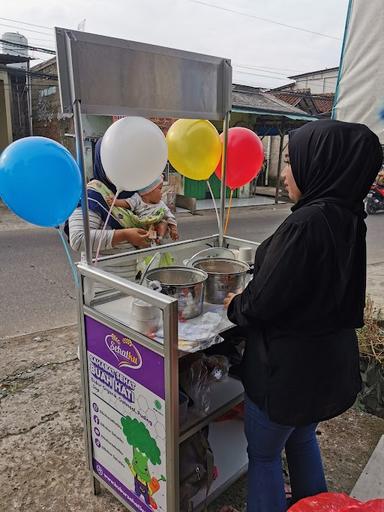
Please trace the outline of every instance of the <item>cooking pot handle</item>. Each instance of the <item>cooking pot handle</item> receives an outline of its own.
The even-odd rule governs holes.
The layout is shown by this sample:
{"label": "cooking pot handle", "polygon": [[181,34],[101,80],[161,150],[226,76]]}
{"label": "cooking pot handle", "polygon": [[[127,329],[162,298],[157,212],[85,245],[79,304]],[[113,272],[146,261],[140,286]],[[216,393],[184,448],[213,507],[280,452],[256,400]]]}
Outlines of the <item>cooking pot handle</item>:
{"label": "cooking pot handle", "polygon": [[[184,260],[185,267],[186,266],[191,266],[191,262],[196,259],[197,257],[203,253],[207,252],[210,248],[214,249],[218,249],[214,247],[210,247],[201,250],[192,256],[188,259]],[[227,249],[233,255],[234,259],[236,259],[232,250],[228,248],[224,248]]]}
{"label": "cooking pot handle", "polygon": [[147,266],[143,272],[139,283],[141,285],[143,285],[145,278],[148,272],[156,262],[158,264],[160,261],[161,256],[160,252],[156,252],[150,260]]}

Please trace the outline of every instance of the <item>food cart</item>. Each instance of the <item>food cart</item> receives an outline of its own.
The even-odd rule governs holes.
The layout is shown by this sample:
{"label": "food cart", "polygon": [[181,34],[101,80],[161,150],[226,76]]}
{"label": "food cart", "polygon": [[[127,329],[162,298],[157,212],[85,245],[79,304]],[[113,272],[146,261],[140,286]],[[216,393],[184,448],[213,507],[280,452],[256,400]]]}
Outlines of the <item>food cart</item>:
{"label": "food cart", "polygon": [[[83,175],[83,211],[86,259],[78,265],[80,284],[78,298],[79,320],[81,331],[81,370],[87,455],[95,495],[100,492],[101,486],[109,490],[129,511],[180,511],[180,447],[197,433],[209,425],[209,443],[217,470],[216,479],[190,499],[194,510],[199,510],[216,497],[247,470],[246,442],[241,421],[237,419],[214,422],[243,401],[243,387],[239,380],[230,376],[211,388],[209,409],[200,415],[192,411],[180,422],[179,366],[188,352],[179,348],[179,331],[187,322],[181,322],[177,300],[138,283],[136,277],[136,263],[156,253],[171,252],[176,265],[182,265],[193,255],[209,247],[237,249],[247,247],[255,251],[258,244],[226,236],[224,232],[226,143],[231,106],[231,63],[225,59],[64,29],[56,28],[56,35],[61,99],[63,111],[74,115],[78,163]],[[91,115],[130,115],[223,120],[224,141],[221,204],[219,233],[193,240],[103,257],[96,265],[92,257],[89,226],[81,114]],[[132,322],[129,308],[133,301],[141,301],[148,307],[147,312],[156,313],[160,319],[161,333],[150,333]],[[133,271],[124,279],[102,268],[116,259],[129,264]],[[215,314],[220,314],[223,321],[216,325],[215,343],[218,335],[230,327],[222,306],[215,305]],[[91,292],[99,286],[104,290],[97,294]],[[204,304],[205,311],[211,311],[212,306]],[[195,343],[193,350],[199,350]]]}

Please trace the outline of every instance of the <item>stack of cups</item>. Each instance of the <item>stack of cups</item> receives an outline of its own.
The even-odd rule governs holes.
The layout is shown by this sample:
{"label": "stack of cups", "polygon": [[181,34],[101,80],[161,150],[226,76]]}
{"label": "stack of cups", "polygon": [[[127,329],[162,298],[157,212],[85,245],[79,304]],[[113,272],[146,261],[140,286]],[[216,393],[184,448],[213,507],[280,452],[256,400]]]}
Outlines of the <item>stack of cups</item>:
{"label": "stack of cups", "polygon": [[250,247],[240,247],[238,250],[237,255],[237,259],[246,263],[251,264],[253,263],[253,257],[252,248]]}

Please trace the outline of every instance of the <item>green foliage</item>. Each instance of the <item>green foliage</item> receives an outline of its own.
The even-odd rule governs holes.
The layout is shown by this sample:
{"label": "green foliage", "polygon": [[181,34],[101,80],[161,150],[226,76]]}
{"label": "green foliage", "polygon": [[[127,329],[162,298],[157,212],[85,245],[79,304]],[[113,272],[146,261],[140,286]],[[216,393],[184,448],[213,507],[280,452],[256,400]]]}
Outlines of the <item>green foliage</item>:
{"label": "green foliage", "polygon": [[161,464],[160,451],[155,440],[151,436],[148,430],[143,423],[138,421],[137,419],[133,419],[127,416],[121,418],[121,422],[124,434],[128,442],[134,449],[138,450],[143,454],[145,454],[152,464]]}

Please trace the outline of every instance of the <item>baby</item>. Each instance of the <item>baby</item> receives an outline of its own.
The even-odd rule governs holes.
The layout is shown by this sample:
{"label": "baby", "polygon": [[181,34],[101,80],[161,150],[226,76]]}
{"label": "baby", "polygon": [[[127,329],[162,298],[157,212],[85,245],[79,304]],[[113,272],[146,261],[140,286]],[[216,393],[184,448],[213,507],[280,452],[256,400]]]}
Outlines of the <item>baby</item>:
{"label": "baby", "polygon": [[[156,225],[149,228],[150,234],[150,238],[162,239],[168,232],[173,241],[179,238],[176,219],[166,204],[162,200],[163,177],[161,176],[149,185],[139,191],[129,198],[125,199],[116,199],[114,206],[129,209],[140,218],[150,217],[162,210],[164,211],[164,218]],[[106,201],[110,207],[113,201],[113,196],[109,196]]]}

